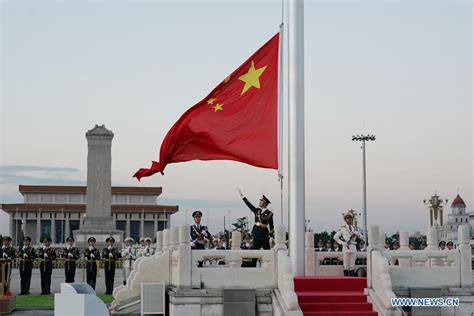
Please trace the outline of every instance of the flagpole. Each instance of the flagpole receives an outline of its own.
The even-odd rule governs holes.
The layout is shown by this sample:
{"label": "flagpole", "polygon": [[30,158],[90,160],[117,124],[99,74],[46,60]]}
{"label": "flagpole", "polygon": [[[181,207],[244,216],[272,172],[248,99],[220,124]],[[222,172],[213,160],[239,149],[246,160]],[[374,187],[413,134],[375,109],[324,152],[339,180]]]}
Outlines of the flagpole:
{"label": "flagpole", "polygon": [[283,154],[284,138],[283,131],[284,133],[283,118],[284,114],[283,105],[283,95],[284,91],[283,80],[284,73],[283,72],[283,66],[284,62],[283,57],[283,50],[284,44],[283,40],[284,32],[284,25],[283,20],[280,25],[279,38],[279,63],[278,78],[279,84],[278,91],[279,89],[278,98],[278,180],[280,183],[280,202],[281,224],[283,225],[284,212],[283,211]]}
{"label": "flagpole", "polygon": [[289,30],[288,34],[289,48],[289,71],[288,75],[289,81],[288,91],[289,95],[289,177],[289,202],[290,226],[289,248],[293,269],[294,276],[304,276],[305,272],[305,254],[304,250],[305,218],[305,193],[304,154],[304,0],[289,0],[288,13],[288,20]]}

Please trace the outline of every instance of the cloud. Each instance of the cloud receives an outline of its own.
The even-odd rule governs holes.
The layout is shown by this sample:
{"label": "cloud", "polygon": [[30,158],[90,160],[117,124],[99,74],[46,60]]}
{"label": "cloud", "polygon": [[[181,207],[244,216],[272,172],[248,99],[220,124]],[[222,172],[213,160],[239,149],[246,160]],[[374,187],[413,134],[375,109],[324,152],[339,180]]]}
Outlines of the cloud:
{"label": "cloud", "polygon": [[65,185],[81,185],[85,184],[85,181],[74,179],[70,177],[74,175],[80,171],[74,168],[64,167],[41,166],[25,165],[8,165],[6,166],[0,166],[0,184],[5,185],[12,184],[17,185],[22,184]]}

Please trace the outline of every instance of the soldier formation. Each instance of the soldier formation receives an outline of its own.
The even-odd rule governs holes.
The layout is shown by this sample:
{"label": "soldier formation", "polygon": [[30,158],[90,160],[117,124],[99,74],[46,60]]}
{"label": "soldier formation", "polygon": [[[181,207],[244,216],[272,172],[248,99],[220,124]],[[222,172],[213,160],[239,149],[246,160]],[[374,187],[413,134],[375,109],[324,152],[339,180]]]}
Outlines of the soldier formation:
{"label": "soldier formation", "polygon": [[106,294],[112,294],[114,288],[115,272],[119,260],[123,262],[124,284],[133,267],[133,262],[139,257],[145,257],[152,256],[155,252],[152,246],[152,239],[147,237],[141,238],[139,248],[133,247],[134,241],[131,237],[125,239],[125,247],[121,249],[115,247],[115,240],[112,236],[106,239],[107,246],[101,250],[95,247],[96,237],[88,237],[88,247],[82,251],[76,247],[74,238],[69,236],[66,240],[67,246],[59,250],[51,247],[52,240],[48,237],[43,239],[42,246],[36,249],[30,245],[32,239],[26,235],[23,239],[23,246],[16,249],[11,245],[12,239],[5,235],[2,239],[2,247],[0,251],[0,262],[3,267],[0,283],[4,285],[0,292],[10,294],[11,273],[15,262],[17,260],[20,277],[20,295],[29,295],[33,268],[37,266],[40,272],[41,284],[41,295],[51,295],[51,275],[56,262],[61,261],[64,266],[65,283],[74,283],[76,272],[81,262],[85,270],[86,282],[95,289],[98,269],[103,265],[105,280]]}
{"label": "soldier formation", "polygon": [[[31,246],[31,238],[27,236],[23,238],[23,246],[17,249],[11,246],[12,239],[8,237],[2,238],[2,247],[0,253],[0,262],[4,268],[2,278],[4,286],[3,293],[9,293],[10,283],[10,278],[14,260],[18,260],[21,280],[21,290],[20,295],[30,295],[30,290],[32,271],[36,262],[39,268],[41,277],[41,295],[51,294],[51,278],[54,265],[58,258],[64,264],[65,283],[71,283],[75,282],[76,271],[82,261],[86,276],[86,282],[95,290],[98,269],[103,265],[105,280],[106,294],[112,294],[114,286],[115,272],[118,260],[122,262],[124,285],[133,268],[133,262],[140,257],[148,257],[154,255],[155,251],[152,247],[152,238],[144,237],[139,240],[140,245],[137,249],[134,245],[134,239],[130,237],[124,239],[125,246],[121,250],[115,247],[115,240],[112,236],[106,239],[107,246],[101,250],[96,247],[96,237],[88,237],[88,247],[81,252],[75,245],[74,237],[68,237],[66,247],[58,251],[51,246],[51,238],[44,238],[42,246],[36,249]],[[259,202],[259,207],[253,206],[239,189],[239,193],[245,203],[254,214],[255,218],[255,223],[251,234],[244,234],[240,248],[244,250],[259,249],[270,249],[270,239],[273,234],[273,213],[267,208],[270,203],[269,199],[263,195]],[[190,227],[190,244],[192,249],[198,250],[211,249],[223,250],[231,249],[226,236],[212,236],[207,226],[201,224],[202,212],[197,210],[191,214],[195,222]],[[242,267],[256,267],[257,260],[249,258],[242,261]],[[226,264],[222,260],[217,264]],[[204,265],[201,260],[199,266]]]}

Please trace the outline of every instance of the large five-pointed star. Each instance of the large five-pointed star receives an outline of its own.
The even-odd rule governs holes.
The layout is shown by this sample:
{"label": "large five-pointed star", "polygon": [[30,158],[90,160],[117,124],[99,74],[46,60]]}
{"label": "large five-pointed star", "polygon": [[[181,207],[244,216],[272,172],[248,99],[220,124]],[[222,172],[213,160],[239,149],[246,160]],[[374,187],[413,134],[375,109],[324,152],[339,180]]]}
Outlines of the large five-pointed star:
{"label": "large five-pointed star", "polygon": [[260,83],[259,78],[265,70],[268,67],[266,66],[256,69],[255,68],[254,62],[252,61],[249,69],[247,73],[243,75],[241,75],[238,79],[244,82],[245,84],[241,93],[241,95],[248,91],[251,87],[260,88]]}

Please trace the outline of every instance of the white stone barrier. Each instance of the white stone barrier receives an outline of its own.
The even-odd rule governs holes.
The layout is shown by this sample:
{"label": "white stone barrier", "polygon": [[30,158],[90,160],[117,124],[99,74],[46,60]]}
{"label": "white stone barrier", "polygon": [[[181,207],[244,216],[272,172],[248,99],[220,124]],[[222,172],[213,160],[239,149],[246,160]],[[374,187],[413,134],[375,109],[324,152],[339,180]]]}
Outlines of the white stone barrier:
{"label": "white stone barrier", "polygon": [[[232,248],[228,250],[191,250],[189,239],[189,226],[183,225],[164,230],[161,234],[157,233],[156,247],[162,249],[153,256],[137,259],[126,285],[115,288],[113,295],[114,296],[113,309],[119,309],[130,304],[130,300],[140,301],[140,283],[145,282],[154,282],[161,281],[178,288],[198,288],[215,289],[246,288],[275,290],[282,298],[284,309],[291,312],[291,315],[302,315],[294,288],[294,277],[286,246],[285,229],[282,225],[275,225],[275,247],[270,250],[240,250],[241,234],[236,231],[232,233]],[[242,267],[243,259],[254,259],[258,262],[256,267]]]}
{"label": "white stone barrier", "polygon": [[305,275],[308,276],[316,275],[315,266],[318,263],[315,263],[316,257],[315,259],[314,238],[314,234],[311,232],[306,232],[305,235]]}
{"label": "white stone barrier", "polygon": [[400,231],[400,250],[386,250],[379,243],[379,230],[377,226],[371,226],[369,230],[368,267],[368,289],[370,298],[377,310],[388,315],[398,315],[399,311],[390,306],[390,298],[394,297],[394,289],[421,288],[436,288],[440,287],[457,288],[472,288],[472,272],[471,249],[469,243],[469,226],[461,225],[458,230],[459,245],[456,249],[448,250],[438,250],[436,230],[428,227],[427,236],[428,247],[423,250],[408,250],[408,233]]}
{"label": "white stone barrier", "polygon": [[[200,287],[201,281],[205,288],[218,288],[222,289],[229,288],[253,288],[258,289],[267,288],[276,288],[277,269],[275,257],[275,251],[271,250],[197,250],[192,252],[191,257],[191,287]],[[241,267],[242,259],[256,259],[258,262],[257,267]],[[203,266],[199,268],[199,262],[203,262]]]}
{"label": "white stone barrier", "polygon": [[[343,275],[343,271],[342,258],[343,256],[341,251],[332,252],[328,252],[324,251],[320,252],[315,251],[314,244],[314,234],[311,232],[305,232],[305,276],[328,275]],[[356,259],[365,259],[367,256],[367,252],[356,252]],[[364,265],[356,265],[355,270],[366,267],[365,263]],[[335,259],[341,262],[341,264],[334,264]]]}

